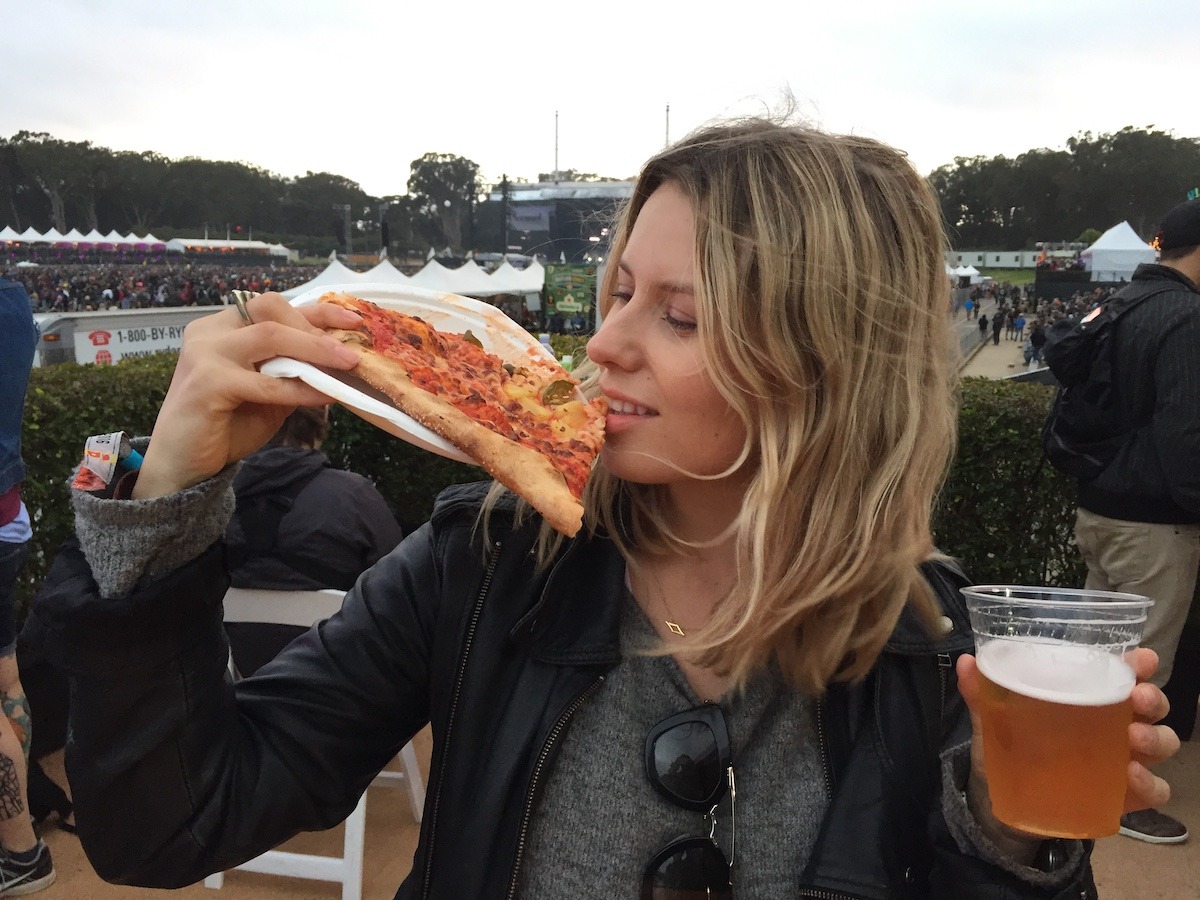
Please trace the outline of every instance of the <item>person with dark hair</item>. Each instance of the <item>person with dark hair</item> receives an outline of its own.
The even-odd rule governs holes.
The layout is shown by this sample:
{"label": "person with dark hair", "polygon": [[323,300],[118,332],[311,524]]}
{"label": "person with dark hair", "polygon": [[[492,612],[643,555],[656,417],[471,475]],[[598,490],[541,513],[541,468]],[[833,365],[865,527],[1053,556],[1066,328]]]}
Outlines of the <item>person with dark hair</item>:
{"label": "person with dark hair", "polygon": [[[1164,218],[1159,235],[1160,263],[1138,265],[1128,286],[1118,291],[1107,303],[1138,303],[1121,316],[1114,340],[1115,392],[1119,414],[1111,423],[1111,438],[1119,440],[1120,448],[1097,477],[1079,481],[1075,539],[1088,568],[1086,587],[1142,594],[1156,601],[1148,613],[1142,644],[1156,651],[1160,663],[1153,682],[1161,687],[1171,678],[1175,655],[1193,597],[1200,558],[1200,199],[1177,205]],[[1186,825],[1152,808],[1127,813],[1122,819],[1121,834],[1152,843],[1180,843],[1188,838]]]}
{"label": "person with dark hair", "polygon": [[[182,886],[245,861],[300,830],[327,827],[345,817],[382,766],[427,723],[435,742],[419,848],[397,898],[715,898],[799,897],[931,897],[1020,900],[1096,897],[1087,843],[1008,828],[992,814],[974,707],[981,691],[959,568],[935,550],[930,516],[956,442],[956,362],[942,214],[930,185],[904,154],[873,139],[754,119],[702,128],[647,161],[616,223],[599,297],[601,321],[578,371],[585,395],[607,397],[606,441],[583,493],[584,527],[571,539],[555,533],[528,504],[495,484],[458,485],[442,492],[429,521],[360,578],[335,616],[311,629],[249,679],[226,678],[219,607],[227,585],[222,546],[237,464],[272,435],[294,407],[327,402],[313,387],[258,372],[258,362],[280,354],[344,372],[360,358],[324,330],[357,327],[360,317],[331,303],[296,307],[269,293],[191,324],[140,471],[109,496],[73,492],[80,549],[62,553],[34,614],[46,620],[51,653],[71,678],[71,742],[67,751],[80,837],[101,876],[128,884]],[[1178,750],[1161,690],[1144,682],[1133,687],[1125,808],[1162,803],[1169,787],[1148,769]],[[1143,682],[1153,668],[1153,653],[1135,649],[1129,659]]]}
{"label": "person with dark hair", "polygon": [[20,495],[26,469],[20,452],[24,402],[37,340],[30,298],[22,285],[0,278],[0,704],[4,709],[0,721],[0,897],[31,893],[49,886],[56,878],[49,849],[33,830],[28,808],[28,777],[32,723],[28,701],[22,686],[16,655],[16,597],[18,576],[28,556],[32,533],[29,513]]}
{"label": "person with dark hair", "polygon": [[[362,572],[371,567],[402,540],[403,534],[384,498],[366,477],[333,467],[320,448],[328,432],[328,406],[296,408],[263,449],[247,457],[234,480],[235,510],[225,535],[231,583],[234,587],[297,590],[328,588],[349,590]],[[284,625],[257,623],[227,623],[234,661],[241,675],[251,675],[305,629]]]}

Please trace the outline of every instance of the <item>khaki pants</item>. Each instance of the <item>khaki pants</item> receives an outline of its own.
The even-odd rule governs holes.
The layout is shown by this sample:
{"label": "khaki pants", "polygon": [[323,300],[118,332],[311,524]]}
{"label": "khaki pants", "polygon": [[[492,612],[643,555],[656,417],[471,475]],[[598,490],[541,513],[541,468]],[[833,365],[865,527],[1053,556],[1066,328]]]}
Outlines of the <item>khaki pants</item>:
{"label": "khaki pants", "polygon": [[1081,509],[1077,513],[1075,532],[1077,545],[1088,567],[1086,588],[1134,593],[1149,597],[1155,601],[1149,612],[1141,645],[1156,650],[1161,661],[1152,682],[1161,688],[1170,677],[1177,645],[1190,607],[1200,565],[1200,525],[1169,525],[1112,519]]}

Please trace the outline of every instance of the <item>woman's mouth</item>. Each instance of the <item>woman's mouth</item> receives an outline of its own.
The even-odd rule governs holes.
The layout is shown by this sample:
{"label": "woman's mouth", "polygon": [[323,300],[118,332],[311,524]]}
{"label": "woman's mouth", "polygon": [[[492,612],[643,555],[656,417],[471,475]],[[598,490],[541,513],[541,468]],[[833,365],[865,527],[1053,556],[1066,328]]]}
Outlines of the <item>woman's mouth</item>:
{"label": "woman's mouth", "polygon": [[608,411],[610,414],[623,415],[634,415],[641,416],[658,415],[654,410],[629,402],[610,398],[608,401]]}

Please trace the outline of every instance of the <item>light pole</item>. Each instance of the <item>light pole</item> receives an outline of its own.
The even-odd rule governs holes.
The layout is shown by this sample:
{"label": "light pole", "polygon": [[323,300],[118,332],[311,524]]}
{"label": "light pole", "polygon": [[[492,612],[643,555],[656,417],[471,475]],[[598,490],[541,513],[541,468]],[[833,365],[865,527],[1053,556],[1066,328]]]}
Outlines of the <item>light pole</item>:
{"label": "light pole", "polygon": [[385,214],[392,204],[390,201],[383,201],[378,206],[380,230],[380,256],[381,260],[387,258],[388,252],[389,237],[387,223],[385,220]]}
{"label": "light pole", "polygon": [[346,245],[346,255],[348,259],[353,252],[351,213],[352,208],[350,204],[333,204],[333,210],[342,212],[344,216],[344,237]]}

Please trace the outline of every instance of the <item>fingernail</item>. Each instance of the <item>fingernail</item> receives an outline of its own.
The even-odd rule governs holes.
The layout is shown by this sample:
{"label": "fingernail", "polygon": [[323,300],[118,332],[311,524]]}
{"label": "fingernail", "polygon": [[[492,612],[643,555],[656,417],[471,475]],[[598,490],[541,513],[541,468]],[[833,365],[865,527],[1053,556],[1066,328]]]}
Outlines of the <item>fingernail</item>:
{"label": "fingernail", "polygon": [[335,352],[339,359],[345,362],[356,364],[360,357],[358,352],[350,347],[339,342],[334,342]]}

